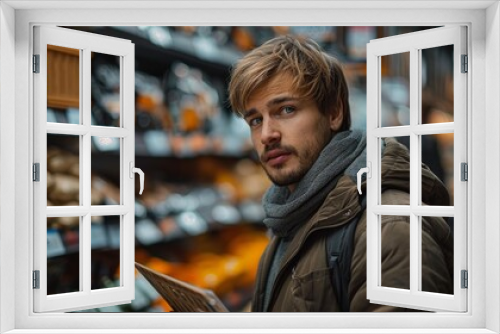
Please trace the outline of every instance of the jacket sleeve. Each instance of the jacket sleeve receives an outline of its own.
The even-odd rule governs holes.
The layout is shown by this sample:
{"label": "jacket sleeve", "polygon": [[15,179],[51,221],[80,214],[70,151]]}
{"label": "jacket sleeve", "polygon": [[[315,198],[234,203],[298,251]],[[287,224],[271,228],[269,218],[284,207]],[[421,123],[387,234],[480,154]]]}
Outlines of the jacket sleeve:
{"label": "jacket sleeve", "polygon": [[[401,216],[384,216],[381,227],[381,248],[382,286],[404,289],[409,289],[410,251],[409,247],[410,241],[410,230],[409,217]],[[447,242],[447,238],[440,238],[439,234],[445,230],[444,221],[440,218],[434,218],[434,222],[425,221],[423,225],[422,242],[422,266],[423,270],[422,279],[423,291],[446,293],[453,289],[447,264],[450,259],[449,254],[445,254],[442,244]],[[416,310],[395,307],[375,304],[371,304],[366,298],[366,216],[364,215],[358,224],[355,240],[354,251],[351,266],[351,277],[349,289],[351,300],[350,312],[356,312],[415,312]],[[434,233],[432,225],[436,223],[444,230]]]}

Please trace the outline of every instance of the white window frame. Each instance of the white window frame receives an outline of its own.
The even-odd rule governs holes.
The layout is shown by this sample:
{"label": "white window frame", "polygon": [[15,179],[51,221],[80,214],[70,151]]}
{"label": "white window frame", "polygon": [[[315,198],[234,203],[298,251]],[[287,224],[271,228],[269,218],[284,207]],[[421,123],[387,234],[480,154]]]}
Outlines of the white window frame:
{"label": "white window frame", "polygon": [[[252,3],[246,1],[226,2],[134,2],[80,1],[75,3],[42,1],[30,2],[5,1],[0,4],[0,88],[0,247],[0,332],[25,333],[48,333],[44,329],[51,328],[50,333],[77,333],[79,329],[87,329],[85,333],[109,333],[113,332],[144,333],[147,327],[149,332],[168,333],[201,333],[205,330],[214,333],[233,333],[242,328],[240,332],[277,333],[339,333],[348,328],[358,328],[350,333],[448,333],[453,332],[474,333],[500,333],[500,292],[499,281],[500,229],[497,223],[500,219],[500,176],[498,172],[500,161],[499,143],[500,75],[500,13],[498,1],[373,2],[334,1],[330,2],[302,1],[271,1]],[[472,242],[467,245],[469,255],[469,312],[462,314],[449,313],[427,314],[373,314],[369,313],[345,314],[140,314],[33,314],[32,309],[31,271],[32,261],[29,255],[32,242],[32,205],[29,195],[32,191],[31,175],[32,108],[27,97],[32,95],[30,70],[32,37],[32,26],[36,24],[79,25],[333,25],[426,25],[461,24],[469,27],[469,108],[468,122],[470,162],[469,169],[469,233]],[[149,10],[136,10],[138,6],[153,8]],[[128,6],[133,9],[123,9],[118,6]],[[71,6],[65,10],[57,7]]]}
{"label": "white window frame", "polygon": [[[467,163],[467,137],[466,126],[467,104],[467,73],[461,72],[461,56],[467,54],[466,26],[452,25],[407,34],[372,40],[367,46],[367,161],[371,175],[367,181],[367,297],[372,303],[407,307],[430,311],[451,311],[464,312],[467,308],[467,290],[461,287],[460,275],[462,270],[467,270],[467,248],[461,247],[467,243],[466,233],[467,223],[467,182],[461,180],[460,173],[461,163]],[[422,74],[422,50],[439,47],[448,45],[453,47],[454,118],[452,122],[433,124],[422,124],[421,106]],[[422,291],[422,231],[421,220],[422,216],[447,217],[454,217],[454,232],[453,236],[454,248],[453,256],[454,268],[452,275],[454,293],[449,295]],[[454,181],[454,206],[432,206],[422,203],[422,181],[421,177],[422,163],[422,145],[421,136],[442,133],[453,133],[454,137],[453,155]],[[401,215],[409,217],[409,251],[410,255],[409,280],[409,289],[399,289],[382,286],[381,278],[382,272],[381,256],[382,252],[381,220],[383,215]],[[381,82],[382,56],[397,55],[409,52],[409,124],[398,126],[382,126]],[[410,157],[410,205],[382,205],[381,155],[381,138],[408,136],[411,144]]]}
{"label": "white window frame", "polygon": [[[134,173],[135,147],[134,67],[135,61],[134,45],[130,41],[57,27],[37,26],[34,29],[34,54],[40,55],[39,73],[33,74],[34,94],[33,102],[34,114],[34,162],[39,164],[39,181],[33,184],[34,214],[33,226],[34,234],[34,269],[39,271],[39,288],[34,290],[34,312],[73,311],[103,306],[129,303],[134,299],[135,209]],[[79,83],[80,87],[79,110],[80,120],[79,124],[52,123],[47,121],[47,45],[52,45],[79,50]],[[75,292],[47,295],[47,217],[79,217],[79,290]],[[47,134],[59,134],[79,136],[79,170],[80,206],[47,206]],[[116,127],[97,126],[91,124],[91,52],[96,52],[115,56],[119,58],[120,66],[120,125]],[[110,288],[91,290],[91,216],[120,216],[119,286]],[[115,205],[91,205],[91,139],[99,137],[113,137],[119,142],[119,166],[120,202]]]}

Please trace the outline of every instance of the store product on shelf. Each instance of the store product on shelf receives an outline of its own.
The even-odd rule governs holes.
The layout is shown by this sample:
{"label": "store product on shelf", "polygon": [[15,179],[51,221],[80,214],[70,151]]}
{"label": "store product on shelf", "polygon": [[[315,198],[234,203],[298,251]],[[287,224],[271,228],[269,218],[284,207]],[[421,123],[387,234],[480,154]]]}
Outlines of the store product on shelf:
{"label": "store product on shelf", "polygon": [[[257,230],[240,225],[231,228],[218,231],[209,235],[201,235],[186,241],[190,244],[181,250],[173,248],[169,250],[177,255],[182,261],[173,262],[157,256],[153,256],[143,249],[138,250],[136,255],[137,261],[141,261],[148,267],[159,272],[200,287],[212,290],[217,294],[230,310],[241,310],[249,301],[251,296],[259,259],[268,242],[268,238],[263,230]],[[171,310],[167,303],[159,301],[159,296],[153,304],[163,307],[166,313]]]}
{"label": "store product on shelf", "polygon": [[48,206],[73,205],[79,205],[79,192],[80,188],[79,183],[79,158],[75,155],[56,148],[49,147],[47,151],[47,198]]}
{"label": "store product on shelf", "polygon": [[[268,241],[264,228],[260,223],[263,217],[260,199],[268,183],[267,179],[257,164],[248,158],[224,166],[213,161],[208,169],[211,176],[206,183],[195,182],[182,184],[151,180],[144,197],[137,198],[135,206],[136,217],[135,221],[136,251],[138,260],[158,271],[216,292],[231,310],[240,310],[249,300],[259,257]],[[79,256],[79,232],[81,217],[54,217],[47,220],[48,260],[49,280],[54,293],[67,292],[78,288],[78,275],[71,275],[72,270],[78,273],[77,264],[71,266]],[[92,288],[106,288],[119,284],[119,260],[117,256],[120,245],[119,215],[91,218]],[[79,205],[79,158],[77,154],[60,147],[63,142],[56,142],[60,145],[48,146],[48,186],[47,197],[50,202],[60,206],[69,205]],[[143,283],[137,283],[137,298],[132,304],[92,310],[99,312],[130,311],[167,312],[172,309],[158,296],[147,290]],[[91,181],[92,206],[120,203],[119,186],[93,171]],[[96,148],[92,155],[109,154]],[[55,283],[61,274],[65,284],[59,285]],[[119,158],[111,155],[114,160]]]}

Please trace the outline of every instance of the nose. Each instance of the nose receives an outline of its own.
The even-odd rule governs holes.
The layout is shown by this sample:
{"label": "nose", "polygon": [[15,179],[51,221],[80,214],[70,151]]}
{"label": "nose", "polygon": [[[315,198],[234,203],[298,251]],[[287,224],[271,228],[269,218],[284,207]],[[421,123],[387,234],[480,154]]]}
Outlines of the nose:
{"label": "nose", "polygon": [[279,128],[275,122],[274,123],[272,119],[264,119],[262,124],[261,137],[261,143],[265,145],[274,144],[272,143],[279,142],[279,141],[281,137],[281,133],[279,130]]}

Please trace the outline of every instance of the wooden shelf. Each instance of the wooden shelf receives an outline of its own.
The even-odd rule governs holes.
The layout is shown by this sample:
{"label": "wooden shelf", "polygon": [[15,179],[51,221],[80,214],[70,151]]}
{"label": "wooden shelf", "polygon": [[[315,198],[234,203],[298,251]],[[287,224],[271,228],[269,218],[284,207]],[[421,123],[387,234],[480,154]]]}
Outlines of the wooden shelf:
{"label": "wooden shelf", "polygon": [[54,108],[79,108],[79,97],[80,91],[79,87],[80,65],[80,50],[48,45],[47,52],[47,106]]}

